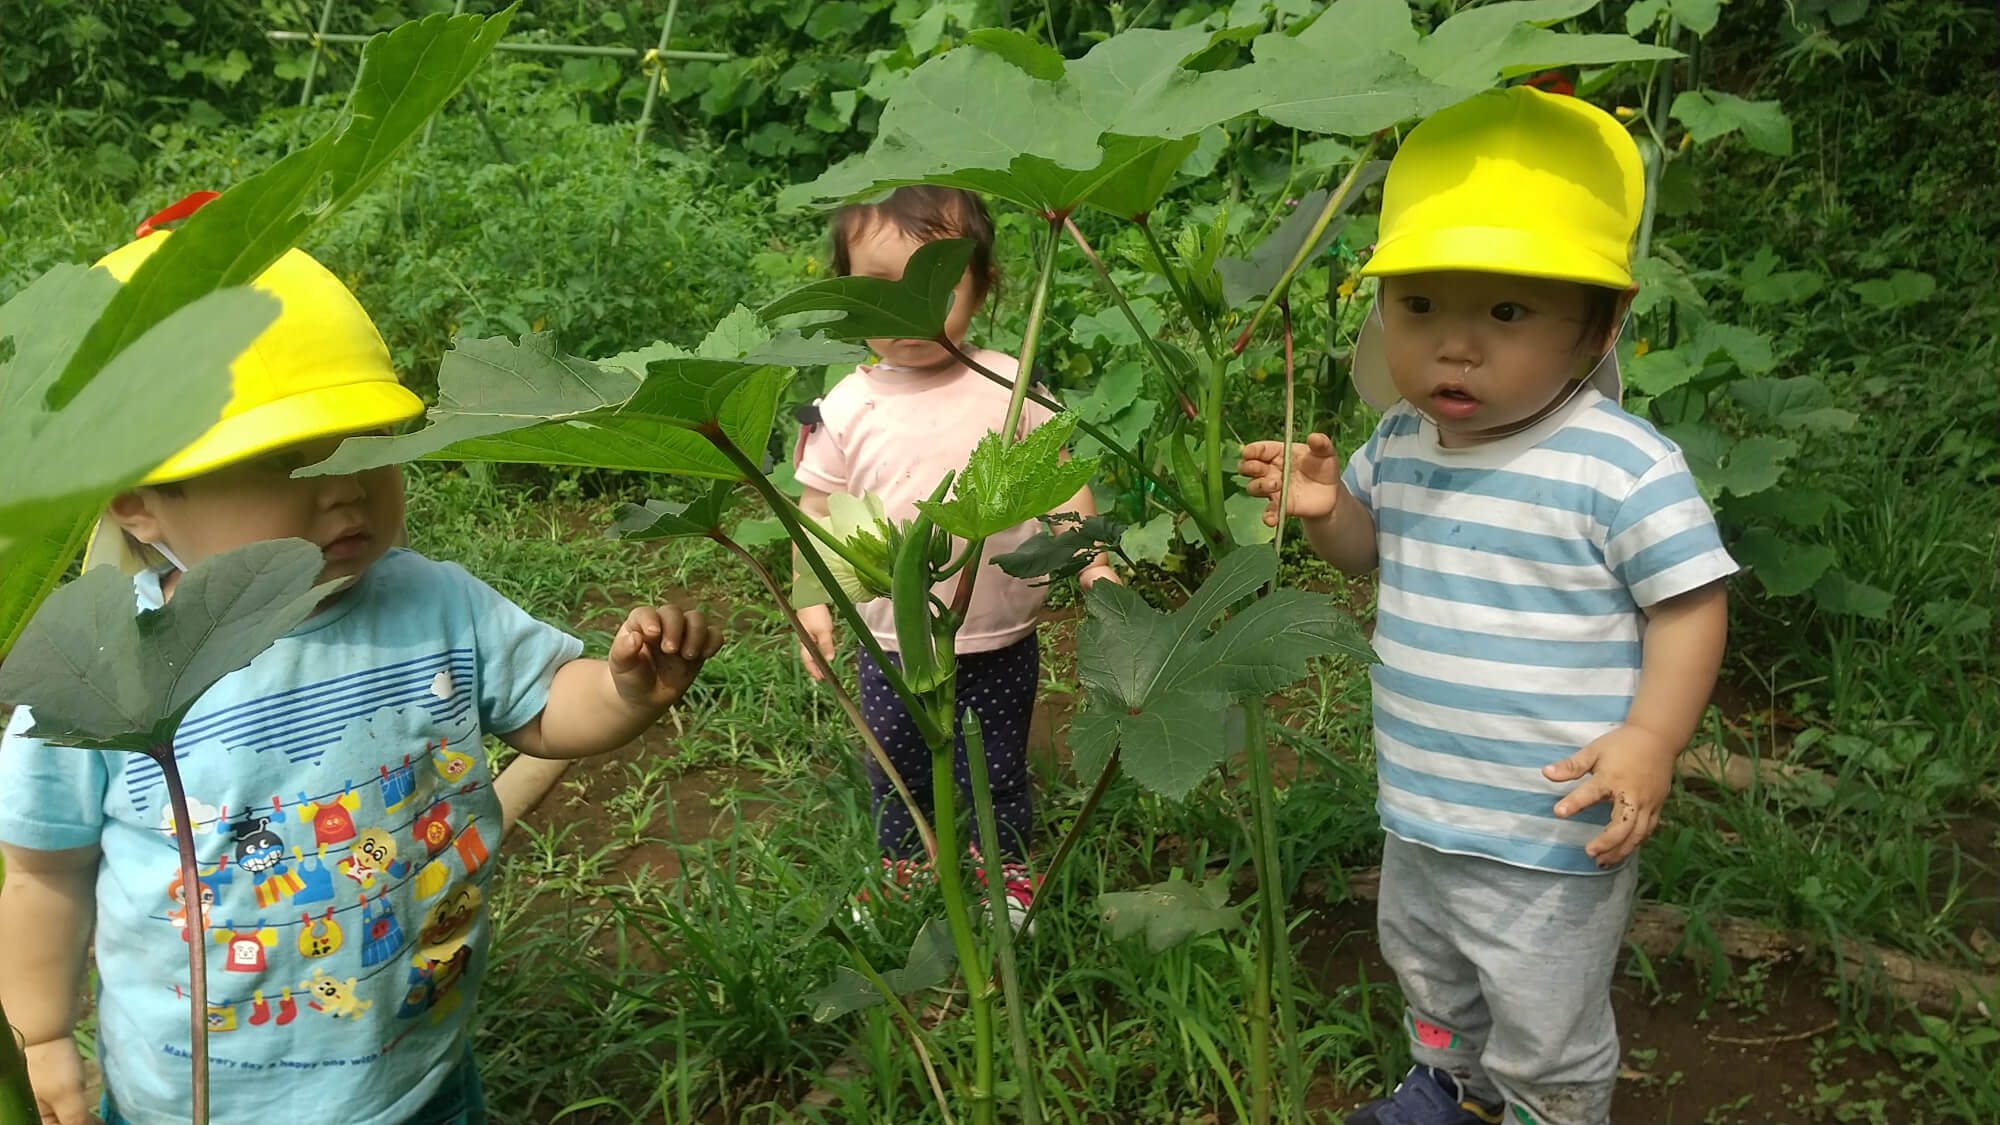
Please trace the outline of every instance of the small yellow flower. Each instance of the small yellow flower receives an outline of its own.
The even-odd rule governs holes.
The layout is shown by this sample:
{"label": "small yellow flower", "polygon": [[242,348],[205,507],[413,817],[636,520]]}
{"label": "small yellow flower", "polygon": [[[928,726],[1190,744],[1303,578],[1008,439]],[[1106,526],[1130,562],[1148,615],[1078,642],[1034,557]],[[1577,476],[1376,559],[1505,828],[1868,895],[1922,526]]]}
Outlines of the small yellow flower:
{"label": "small yellow flower", "polygon": [[539,317],[532,323],[532,331],[536,332],[540,332],[544,330],[546,319],[545,317]]}
{"label": "small yellow flower", "polygon": [[1686,151],[1692,144],[1692,133],[1684,133],[1677,147],[1679,151]]}
{"label": "small yellow flower", "polygon": [[1349,277],[1340,283],[1337,291],[1339,296],[1344,299],[1352,296],[1357,288],[1357,283],[1356,279]]}
{"label": "small yellow flower", "polygon": [[1268,376],[1268,370],[1261,367],[1256,369],[1252,373],[1252,378],[1260,383],[1266,380]]}
{"label": "small yellow flower", "polygon": [[1638,111],[1635,108],[1626,106],[1617,106],[1614,110],[1615,116],[1622,120],[1628,120],[1636,116]]}
{"label": "small yellow flower", "polygon": [[820,268],[820,264],[815,256],[809,256],[806,260],[806,271],[809,276],[818,275]]}
{"label": "small yellow flower", "polygon": [[1650,344],[1649,340],[1645,338],[1641,338],[1637,343],[1634,349],[1634,358],[1648,354],[1650,350]]}

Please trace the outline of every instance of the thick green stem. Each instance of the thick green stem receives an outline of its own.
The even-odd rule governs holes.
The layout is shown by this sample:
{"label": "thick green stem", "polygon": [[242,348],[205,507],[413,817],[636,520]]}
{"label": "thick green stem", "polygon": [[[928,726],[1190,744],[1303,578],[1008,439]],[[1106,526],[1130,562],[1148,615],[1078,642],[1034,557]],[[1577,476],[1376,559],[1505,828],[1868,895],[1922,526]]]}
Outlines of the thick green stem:
{"label": "thick green stem", "polygon": [[[1281,563],[1286,524],[1284,516],[1288,508],[1295,429],[1295,373],[1294,336],[1288,301],[1281,301],[1279,305],[1283,337],[1284,377],[1284,417],[1282,439],[1280,490],[1277,500],[1279,516],[1274,533],[1273,547]],[[1272,585],[1278,584],[1275,574]]]}
{"label": "thick green stem", "polygon": [[1358,179],[1369,163],[1381,140],[1380,135],[1370,140],[1338,187],[1330,194],[1313,226],[1278,281],[1267,294],[1233,347],[1238,355],[1244,350],[1256,329],[1277,301],[1285,297],[1292,279],[1308,258],[1334,216],[1341,212]]}
{"label": "thick green stem", "polygon": [[[962,852],[957,839],[956,780],[953,760],[954,740],[949,732],[943,739],[931,742],[933,798],[939,857],[934,868],[946,907],[946,918],[965,984],[974,1033],[974,1076],[967,1096],[974,1125],[993,1125],[995,1118],[994,1085],[995,1041],[990,966],[976,938],[963,881]],[[948,723],[956,711],[955,680],[948,680],[935,690]]]}
{"label": "thick green stem", "polygon": [[[1259,889],[1257,944],[1250,1016],[1252,1068],[1252,1122],[1263,1125],[1271,1120],[1274,1078],[1270,1046],[1274,995],[1281,1008],[1280,1020],[1288,1025],[1289,989],[1274,987],[1278,962],[1289,953],[1283,920],[1282,877],[1278,867],[1273,785],[1268,748],[1264,741],[1262,699],[1244,699],[1252,816],[1253,863]],[[1295,1038],[1287,1025],[1279,1034],[1288,1056],[1295,1053]],[[1284,1120],[1295,1120],[1288,1112]]]}
{"label": "thick green stem", "polygon": [[1148,247],[1162,275],[1166,280],[1189,323],[1197,328],[1202,334],[1205,350],[1213,355],[1218,349],[1215,341],[1210,335],[1206,319],[1183,284],[1178,274],[1168,258],[1164,247],[1149,222],[1135,220],[1143,233]]}
{"label": "thick green stem", "polygon": [[1217,536],[1210,542],[1220,544],[1223,553],[1234,546],[1228,530],[1224,505],[1224,479],[1222,469],[1223,396],[1225,377],[1228,365],[1233,356],[1223,353],[1212,357],[1203,411],[1205,428],[1205,480],[1207,492],[1206,505],[1209,514],[1218,527]]}
{"label": "thick green stem", "polygon": [[[1675,65],[1669,62],[1655,64],[1657,68],[1651,104],[1649,122],[1658,156],[1646,168],[1646,186],[1641,221],[1633,252],[1634,260],[1645,258],[1649,250],[1657,207],[1660,180],[1670,155],[1664,140],[1673,93]],[[1679,32],[1678,21],[1669,17],[1662,45],[1671,47]]]}
{"label": "thick green stem", "polygon": [[[1107,790],[1120,765],[1120,749],[1115,745],[1110,756],[1068,831],[1064,835],[1042,875],[1043,885],[1050,884],[1072,853],[1081,834]],[[1023,921],[1022,928],[1024,933],[1033,922],[1046,900],[1045,896],[1037,895]]]}
{"label": "thick green stem", "polygon": [[743,472],[747,483],[762,497],[786,529],[798,551],[827,591],[831,605],[883,672],[887,682],[908,711],[927,743],[933,745],[940,737],[949,738],[948,730],[941,736],[920,699],[910,689],[850,600],[840,590],[837,581],[816,549],[789,501],[764,475],[757,464],[717,427],[708,427],[700,432]]}
{"label": "thick green stem", "polygon": [[1025,1024],[1027,1008],[1023,1005],[1012,941],[1011,903],[1005,887],[997,877],[1002,854],[991,794],[981,730],[976,714],[968,712],[964,720],[964,736],[967,748],[968,773],[986,868],[986,889],[989,905],[991,943],[998,961],[1008,1034],[1014,1057],[1022,1121],[1027,1125],[1042,1125],[1042,1111],[1035,1062]]}
{"label": "thick green stem", "polygon": [[1065,218],[1064,225],[1068,233],[1093,267],[1103,286],[1113,299],[1144,346],[1145,351],[1177,398],[1184,412],[1191,411],[1192,406],[1181,380],[1181,373],[1175,371],[1150,331],[1141,321],[1099,256],[1072,219]]}
{"label": "thick green stem", "polygon": [[193,1072],[191,1119],[194,1125],[207,1125],[208,1115],[206,946],[206,921],[192,836],[193,822],[171,743],[147,753],[161,768],[174,821],[174,836],[179,859],[182,898],[187,910],[185,934],[190,978],[191,1064]]}
{"label": "thick green stem", "polygon": [[1053,215],[1049,220],[1046,245],[1035,287],[1032,293],[1018,361],[1018,378],[1011,396],[1002,432],[1010,442],[1019,440],[1018,427],[1027,389],[1034,382],[1035,359],[1056,263],[1060,228],[1066,217]]}
{"label": "thick green stem", "polygon": [[937,841],[930,824],[894,763],[868,725],[854,700],[842,684],[836,672],[808,635],[786,592],[774,574],[752,554],[726,535],[715,534],[712,539],[738,556],[753,572],[771,594],[780,611],[802,642],[802,650],[811,659],[835,697],[837,703],[861,738],[866,749],[888,779],[910,814],[922,842],[934,861],[937,856]]}

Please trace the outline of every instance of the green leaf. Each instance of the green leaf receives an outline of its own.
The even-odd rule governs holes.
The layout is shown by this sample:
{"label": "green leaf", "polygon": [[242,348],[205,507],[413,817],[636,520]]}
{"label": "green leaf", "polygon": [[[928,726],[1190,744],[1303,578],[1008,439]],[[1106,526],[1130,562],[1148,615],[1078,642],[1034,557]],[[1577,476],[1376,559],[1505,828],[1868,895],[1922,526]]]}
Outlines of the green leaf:
{"label": "green leaf", "polygon": [[752,549],[790,540],[789,534],[781,521],[774,517],[743,519],[729,534],[730,538],[745,549]]}
{"label": "green leaf", "polygon": [[1228,907],[1229,875],[1214,876],[1198,887],[1178,877],[1136,891],[1101,893],[1096,903],[1115,941],[1143,934],[1148,952],[1158,954],[1202,935],[1239,925],[1242,906]]}
{"label": "green leaf", "polygon": [[[956,970],[956,958],[948,928],[941,919],[931,919],[922,927],[912,945],[903,968],[882,973],[883,982],[899,997],[942,985]],[[836,969],[834,982],[807,998],[814,1021],[824,1023],[882,1002],[881,993],[860,972],[842,965]]]}
{"label": "green leaf", "polygon": [[[1072,339],[1083,348],[1094,348],[1106,345],[1118,349],[1139,347],[1144,341],[1120,309],[1108,305],[1094,312],[1080,315],[1071,324]],[[1129,302],[1134,314],[1149,336],[1158,334],[1164,322],[1164,315],[1152,299],[1143,296],[1133,298]]]}
{"label": "green leaf", "polygon": [[1828,547],[1818,544],[1799,544],[1764,527],[1752,527],[1734,544],[1732,551],[1756,576],[1769,594],[1780,597],[1794,596],[1810,589],[1835,562],[1835,553]]}
{"label": "green leaf", "polygon": [[1166,511],[1145,522],[1128,528],[1120,542],[1121,551],[1134,561],[1158,564],[1169,555],[1176,533],[1176,526],[1174,514]]}
{"label": "green leaf", "polygon": [[1561,34],[1546,27],[1597,8],[1597,0],[1519,0],[1490,4],[1458,12],[1414,46],[1402,50],[1422,76],[1466,94],[1489,87],[1502,78],[1555,67],[1680,59],[1682,53],[1615,34]]}
{"label": "green leaf", "polygon": [[1699,366],[1685,350],[1675,348],[1653,350],[1633,358],[1622,365],[1621,372],[1627,387],[1649,396],[1656,397],[1689,382],[1699,373]]}
{"label": "green leaf", "polygon": [[1716,491],[1745,496],[1773,487],[1783,475],[1785,464],[1797,451],[1796,443],[1788,439],[1766,435],[1755,435],[1736,442],[1730,449],[1724,461],[1714,469],[1708,479]]}
{"label": "green leaf", "polygon": [[1061,454],[1077,419],[1068,412],[1050,419],[1016,443],[992,431],[980,440],[955,484],[951,499],[943,502],[919,501],[916,506],[934,519],[937,526],[964,540],[980,540],[1041,516],[1074,496],[1094,475],[1098,461],[1090,459],[1061,460]]}
{"label": "green leaf", "polygon": [[973,244],[970,239],[956,238],[927,242],[911,256],[900,280],[853,276],[831,278],[800,287],[765,306],[759,314],[767,321],[804,313],[833,313],[834,317],[814,318],[811,323],[833,339],[846,340],[877,338],[934,339],[942,332],[956,286],[963,277],[971,259]]}
{"label": "green leaf", "polygon": [[12,656],[0,669],[0,700],[34,709],[34,737],[81,748],[145,751],[168,746],[180,721],[201,695],[224,676],[243,667],[306,618],[340,586],[315,584],[325,563],[318,548],[300,539],[258,542],[208,559],[183,574],[171,600],[162,609],[134,613],[131,579],[112,567],[94,568],[52,595],[22,635]]}
{"label": "green leaf", "polygon": [[999,56],[1036,79],[1053,82],[1063,78],[1066,62],[1059,53],[1025,32],[1004,28],[983,28],[972,32],[965,37],[966,43]]}
{"label": "green leaf", "polygon": [[1636,0],[1625,10],[1624,22],[1628,34],[1635,35],[1654,26],[1667,9],[1668,0]]}
{"label": "green leaf", "polygon": [[1263,523],[1263,515],[1268,503],[1266,500],[1238,492],[1224,500],[1225,519],[1232,541],[1238,545],[1259,545],[1271,542],[1275,537],[1275,529]]}
{"label": "green leaf", "polygon": [[1688,346],[1696,360],[1701,363],[1712,362],[1717,355],[1724,356],[1746,375],[1760,375],[1772,369],[1777,364],[1769,336],[1738,325],[1710,322],[1702,326]]}
{"label": "green leaf", "polygon": [[643,379],[622,368],[604,366],[557,352],[549,333],[531,333],[516,344],[502,337],[459,342],[440,367],[438,404],[429,411],[429,427],[404,436],[349,438],[332,457],[297,474],[353,473],[367,468],[413,460],[492,461],[620,469],[741,480],[741,470],[697,430],[712,423],[740,449],[757,458],[767,445],[779,398],[792,373],[781,364],[682,357],[652,360]]}
{"label": "green leaf", "polygon": [[[1305,241],[1331,193],[1325,189],[1317,189],[1300,198],[1296,206],[1280,226],[1256,246],[1248,259],[1220,258],[1216,267],[1221,276],[1225,301],[1233,307],[1269,293]],[[1306,259],[1322,253],[1340,233],[1344,215],[1360,203],[1367,188],[1384,179],[1389,166],[1387,161],[1371,161],[1356,178],[1353,186]]]}
{"label": "green leaf", "polygon": [[1751,101],[1720,91],[1699,89],[1684,91],[1676,96],[1670,111],[1672,117],[1685,125],[1696,143],[1705,143],[1740,130],[1746,142],[1756,150],[1780,156],[1792,154],[1793,142],[1790,122],[1776,101]]}
{"label": "green leaf", "polygon": [[1108,545],[1117,543],[1126,528],[1100,515],[1081,518],[1072,513],[1056,513],[1042,517],[1044,527],[1013,551],[996,557],[992,561],[1010,576],[1021,579],[1046,578],[1044,585],[1074,577],[1082,572]]}
{"label": "green leaf", "polygon": [[1826,281],[1819,273],[1804,270],[1776,272],[1779,260],[1770,246],[1764,245],[1740,269],[1739,278],[1745,303],[1763,305],[1800,302],[1818,293]]}
{"label": "green leaf", "polygon": [[1258,91],[1257,113],[1276,123],[1310,132],[1361,136],[1449,105],[1470,91],[1443,90],[1421,75],[1399,51],[1414,48],[1419,41],[1406,0],[1338,0],[1300,34],[1269,33],[1253,42],[1254,64],[1245,70],[1256,80]]}
{"label": "green leaf", "polygon": [[1805,429],[1823,432],[1841,432],[1852,428],[1858,421],[1857,414],[1834,407],[1832,394],[1816,376],[1800,376],[1791,378],[1759,378],[1734,381],[1729,388],[1729,395],[1753,415],[1766,422],[1790,429]]}
{"label": "green leaf", "polygon": [[1113,748],[1120,748],[1125,771],[1148,790],[1178,800],[1241,742],[1227,721],[1233,696],[1266,693],[1303,677],[1312,658],[1337,652],[1366,653],[1357,629],[1327,597],[1290,591],[1271,609],[1250,608],[1217,630],[1210,626],[1230,606],[1254,593],[1277,573],[1277,558],[1271,550],[1245,547],[1228,554],[1186,604],[1172,613],[1155,612],[1137,592],[1100,582],[1084,595],[1090,614],[1079,641],[1079,677],[1089,696],[1071,734],[1078,773],[1103,768]]}
{"label": "green leaf", "polygon": [[648,500],[640,504],[622,504],[617,510],[613,526],[607,534],[612,538],[645,540],[690,537],[705,537],[721,530],[723,519],[731,508],[736,486],[733,482],[717,481],[707,486],[702,495],[692,502]]}
{"label": "green leaf", "polygon": [[1170,30],[1134,28],[1099,43],[1079,59],[1068,64],[1067,80],[1083,111],[1103,133],[1164,140],[1191,137],[1206,128],[1250,111],[1256,104],[1258,89],[1252,77],[1243,70],[1199,72],[1183,68],[1182,61],[1209,45],[1211,34],[1197,25]]}
{"label": "green leaf", "polygon": [[1717,25],[1723,0],[1670,0],[1670,7],[1675,18],[1685,27],[1702,37],[1707,36]]}
{"label": "green leaf", "polygon": [[1897,270],[1888,279],[1871,279],[1855,283],[1850,287],[1864,302],[1877,309],[1890,310],[1911,306],[1926,300],[1936,291],[1935,279],[1929,274],[1907,270]]}
{"label": "green leaf", "polygon": [[1632,316],[1643,316],[1670,301],[1690,310],[1706,311],[1706,301],[1683,270],[1662,258],[1648,255],[1634,262],[1632,268],[1634,280],[1640,288],[1631,308]]}
{"label": "green leaf", "polygon": [[66,574],[71,563],[82,553],[96,522],[96,511],[83,507],[71,519],[50,524],[41,531],[9,542],[0,552],[0,612],[0,662],[4,660],[37,609]]}
{"label": "green leaf", "polygon": [[1894,605],[1893,595],[1877,587],[1855,580],[1836,570],[1829,570],[1813,587],[1812,594],[1815,601],[1820,607],[1830,612],[1853,615],[1875,620],[1885,620]]}
{"label": "green leaf", "polygon": [[122,290],[106,271],[61,265],[39,278],[0,309],[0,465],[6,489],[0,504],[0,543],[68,528],[80,511],[95,510],[111,493],[132,484],[200,436],[218,418],[229,395],[231,364],[278,315],[277,299],[247,288],[217,291],[180,306],[117,355],[59,411],[44,406],[53,382],[93,324],[110,315]]}
{"label": "green leaf", "polygon": [[514,10],[509,8],[492,17],[434,15],[372,38],[365,46],[342,126],[239,184],[195,213],[171,240],[140,265],[84,339],[47,397],[53,407],[67,403],[115,356],[177,310],[212,290],[248,285],[315,228],[369,188],[422,126],[459,88],[499,41]]}

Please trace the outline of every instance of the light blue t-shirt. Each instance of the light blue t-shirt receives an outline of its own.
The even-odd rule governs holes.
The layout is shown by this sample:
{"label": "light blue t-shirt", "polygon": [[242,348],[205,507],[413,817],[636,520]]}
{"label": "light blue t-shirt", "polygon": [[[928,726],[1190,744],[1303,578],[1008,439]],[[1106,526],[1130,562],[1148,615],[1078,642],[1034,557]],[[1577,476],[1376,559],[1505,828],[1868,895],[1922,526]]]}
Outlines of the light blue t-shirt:
{"label": "light blue t-shirt", "polygon": [[1624,722],[1639,684],[1646,608],[1736,572],[1680,450],[1654,428],[1587,387],[1560,409],[1522,433],[1463,449],[1440,446],[1435,426],[1405,402],[1392,407],[1343,472],[1346,486],[1374,517],[1380,570],[1372,693],[1381,818],[1387,830],[1413,843],[1546,871],[1599,874],[1583,846],[1608,823],[1609,805],[1600,804],[1562,821],[1552,808],[1576,783],[1552,784],[1539,772]]}
{"label": "light blue t-shirt", "polygon": [[[26,737],[28,711],[17,711],[0,748],[0,842],[26,849],[102,848],[96,885],[99,1053],[121,1116],[137,1125],[185,1122],[191,1099],[186,935],[207,942],[212,1118],[219,1125],[280,1120],[295,1124],[392,1125],[415,1113],[459,1064],[490,941],[484,897],[502,821],[481,748],[482,733],[515,731],[542,712],[556,668],[581,654],[580,642],[535,619],[457,566],[396,549],[368,569],[353,588],[202,697],[179,730],[175,748],[188,795],[205,904],[193,914],[182,900],[162,771],[144,756],[57,748]],[[158,576],[140,576],[140,606],[159,605]]]}

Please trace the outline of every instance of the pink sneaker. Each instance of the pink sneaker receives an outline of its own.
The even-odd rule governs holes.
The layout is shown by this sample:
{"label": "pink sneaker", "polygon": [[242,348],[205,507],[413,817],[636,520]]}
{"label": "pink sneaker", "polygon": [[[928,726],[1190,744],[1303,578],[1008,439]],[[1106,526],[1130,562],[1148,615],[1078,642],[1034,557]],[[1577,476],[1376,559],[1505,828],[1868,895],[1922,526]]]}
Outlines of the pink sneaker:
{"label": "pink sneaker", "polygon": [[913,894],[921,891],[935,882],[935,873],[930,862],[912,859],[883,857],[879,872],[869,878],[872,885],[864,887],[856,893],[852,914],[857,922],[864,921],[867,914],[883,904],[909,901]]}
{"label": "pink sneaker", "polygon": [[[1007,862],[1000,865],[1002,891],[1006,898],[1010,925],[1018,934],[1032,907],[1039,881],[1025,863]],[[979,864],[977,876],[982,887],[987,887],[987,872],[976,847],[969,850]],[[990,898],[980,901],[983,910],[990,902]]]}

